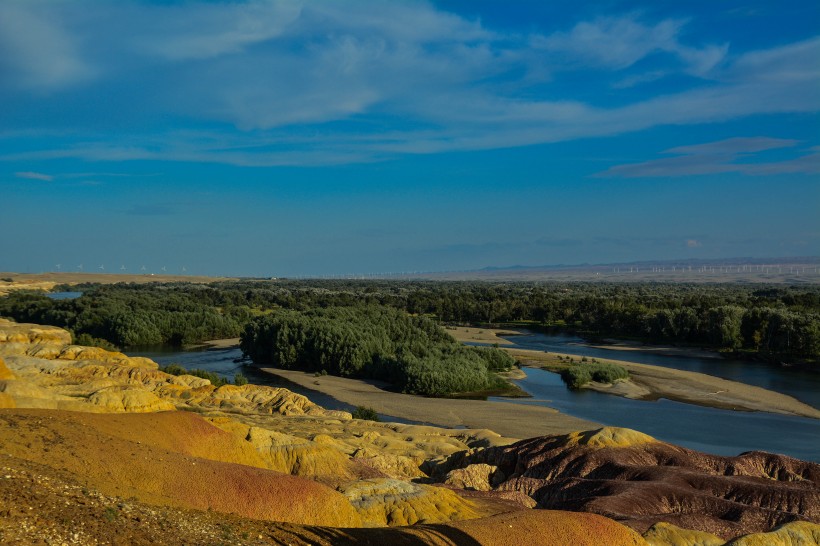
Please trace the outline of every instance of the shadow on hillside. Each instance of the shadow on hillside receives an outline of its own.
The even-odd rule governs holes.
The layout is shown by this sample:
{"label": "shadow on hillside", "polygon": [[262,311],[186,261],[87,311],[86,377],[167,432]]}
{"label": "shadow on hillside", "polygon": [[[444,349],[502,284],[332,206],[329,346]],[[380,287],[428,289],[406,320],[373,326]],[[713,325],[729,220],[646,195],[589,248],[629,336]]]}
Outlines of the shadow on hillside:
{"label": "shadow on hillside", "polygon": [[357,528],[345,529],[323,528],[310,528],[310,533],[334,545],[364,545],[387,544],[394,546],[482,546],[476,539],[460,530],[444,525],[425,525],[401,528]]}

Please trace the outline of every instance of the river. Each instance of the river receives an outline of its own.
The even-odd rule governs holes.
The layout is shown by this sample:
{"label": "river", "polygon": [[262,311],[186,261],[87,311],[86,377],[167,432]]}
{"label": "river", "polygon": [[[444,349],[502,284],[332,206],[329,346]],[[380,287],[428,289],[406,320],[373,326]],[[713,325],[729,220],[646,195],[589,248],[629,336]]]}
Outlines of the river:
{"label": "river", "polygon": [[[526,368],[527,378],[515,382],[532,395],[531,399],[496,399],[525,404],[540,404],[555,408],[567,414],[610,425],[636,429],[661,440],[717,455],[735,455],[745,451],[762,450],[784,454],[805,460],[820,462],[820,420],[760,412],[742,412],[709,408],[665,400],[639,401],[587,390],[571,391],[566,388],[558,375],[544,370]],[[162,365],[177,363],[188,369],[201,368],[231,379],[240,371],[254,383],[285,387],[304,395],[323,407],[351,411],[352,407],[320,393],[299,387],[237,362],[242,356],[239,348],[217,349],[169,350],[165,348],[145,348],[128,354],[150,357]],[[725,360],[675,357],[637,352],[614,351],[583,346],[582,339],[569,336],[534,333],[508,338],[520,348],[537,349],[603,358],[615,358],[696,371],[705,371],[711,374],[738,380],[737,363],[728,362],[729,373],[724,371]],[[750,374],[769,382],[762,384],[752,381],[747,382],[790,394],[807,391],[799,386],[791,392],[795,382],[790,375],[792,371],[766,366]],[[395,416],[382,416],[385,420],[407,422]],[[812,396],[802,396],[801,400],[811,403]],[[780,385],[786,388],[775,388],[771,385]]]}
{"label": "river", "polygon": [[761,387],[777,392],[789,395],[820,410],[820,374],[811,372],[797,368],[777,367],[764,362],[724,359],[716,355],[716,358],[704,358],[684,356],[673,356],[637,350],[608,349],[596,346],[591,346],[581,338],[564,334],[546,334],[522,330],[520,335],[506,337],[517,348],[572,354],[582,356],[629,361],[702,373]]}

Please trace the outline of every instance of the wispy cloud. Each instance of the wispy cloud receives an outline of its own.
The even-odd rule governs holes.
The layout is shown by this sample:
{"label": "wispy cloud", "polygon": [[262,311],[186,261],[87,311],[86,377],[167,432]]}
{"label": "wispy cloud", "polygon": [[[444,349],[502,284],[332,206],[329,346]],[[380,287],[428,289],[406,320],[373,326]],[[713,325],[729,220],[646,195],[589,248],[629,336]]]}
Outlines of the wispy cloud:
{"label": "wispy cloud", "polygon": [[55,5],[46,5],[40,2],[23,3],[19,2],[2,2],[0,6],[0,56],[0,72],[7,85],[11,85],[20,90],[34,90],[40,92],[49,92],[67,87],[89,79],[94,75],[94,70],[83,58],[78,50],[76,37],[64,28],[59,14],[54,11]]}
{"label": "wispy cloud", "polygon": [[735,172],[751,175],[764,175],[790,173],[798,173],[809,174],[820,173],[820,147],[814,147],[795,158],[774,162],[760,161],[757,155],[761,152],[778,149],[796,147],[798,141],[763,137],[754,138],[736,138],[696,145],[676,147],[662,152],[670,157],[644,162],[615,166],[595,176],[602,177],[670,177],[700,175]]}
{"label": "wispy cloud", "polygon": [[[424,3],[388,3],[376,10],[367,2],[304,2],[297,0],[273,0],[208,4],[171,4],[107,3],[96,6],[92,15],[77,4],[6,3],[0,11],[0,66],[0,89],[14,97],[31,90],[53,93],[81,83],[111,103],[112,112],[139,111],[146,124],[163,128],[143,135],[78,127],[60,137],[60,127],[42,130],[53,136],[23,135],[0,160],[79,158],[94,161],[162,160],[228,163],[238,165],[320,165],[377,161],[398,155],[491,149],[617,135],[663,125],[713,123],[759,114],[820,112],[820,67],[820,38],[732,56],[724,43],[694,43],[684,38],[687,21],[668,19],[652,22],[627,14],[580,22],[566,30],[542,35],[507,34]],[[676,74],[686,74],[697,82],[660,95],[631,95],[630,101],[607,106],[578,98],[559,84],[575,71],[596,75],[589,85],[628,88]],[[78,118],[99,119],[98,100],[79,105]],[[187,131],[169,132],[163,119],[185,120]],[[664,59],[650,70],[639,67],[642,60],[659,55]],[[556,92],[531,93],[533,85]]]}
{"label": "wispy cloud", "polygon": [[631,66],[648,56],[660,52],[672,54],[682,62],[687,72],[701,76],[706,74],[725,58],[729,48],[727,44],[692,47],[682,44],[679,37],[686,21],[667,19],[653,25],[643,23],[633,16],[604,17],[588,22],[580,22],[567,32],[558,32],[548,36],[537,36],[532,41],[534,46],[549,52],[563,54],[571,62],[589,63],[612,70],[620,70]]}
{"label": "wispy cloud", "polygon": [[16,172],[15,175],[17,178],[37,180],[46,181],[50,182],[55,178],[51,175],[42,173],[27,171],[23,172]]}

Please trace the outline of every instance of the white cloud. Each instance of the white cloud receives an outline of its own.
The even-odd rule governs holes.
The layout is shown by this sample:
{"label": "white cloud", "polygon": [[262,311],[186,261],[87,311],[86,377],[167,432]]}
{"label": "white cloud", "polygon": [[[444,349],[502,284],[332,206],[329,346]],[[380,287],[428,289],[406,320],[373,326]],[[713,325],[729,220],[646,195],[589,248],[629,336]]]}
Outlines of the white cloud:
{"label": "white cloud", "polygon": [[[113,112],[139,112],[149,124],[188,123],[189,131],[141,135],[97,128],[83,134],[81,127],[52,131],[48,146],[21,145],[2,159],[77,157],[100,160],[157,159],[263,165],[371,161],[397,154],[490,149],[616,135],[663,125],[711,123],[759,114],[820,112],[820,38],[732,56],[724,45],[682,43],[683,20],[644,22],[633,16],[610,17],[577,24],[567,32],[538,37],[496,32],[479,23],[417,3],[328,2],[305,2],[298,0],[240,2],[157,5],[118,2],[99,4],[91,15],[75,4],[14,3],[0,3],[0,40],[30,44],[27,63],[0,60],[0,67],[19,88],[54,90],[99,74],[93,90]],[[632,100],[605,107],[568,94],[562,80],[566,71],[581,69],[588,78],[591,64],[599,67],[588,86],[630,87],[681,72],[709,78],[657,97],[626,93]],[[656,53],[664,53],[656,69],[644,73],[631,66]],[[36,136],[24,136],[19,142],[38,143]],[[26,38],[16,28],[35,29]],[[94,106],[88,106],[87,117],[94,119]],[[45,58],[44,64],[33,63],[38,54]],[[573,62],[557,63],[560,55]],[[87,55],[95,44],[93,62]]]}
{"label": "white cloud", "polygon": [[678,20],[664,20],[652,26],[644,24],[631,15],[626,17],[603,17],[590,22],[579,22],[570,32],[558,32],[548,36],[539,36],[532,39],[533,45],[550,53],[563,54],[569,59],[614,70],[620,70],[631,66],[653,53],[664,52],[677,56],[685,65],[687,72],[697,75],[705,75],[724,59],[728,50],[728,45],[708,46],[700,48],[687,47],[679,42],[678,37],[685,22]]}
{"label": "white cloud", "polygon": [[765,175],[791,173],[813,174],[820,173],[820,147],[815,147],[796,158],[774,162],[760,161],[756,154],[770,150],[795,147],[799,142],[793,140],[762,137],[753,138],[736,138],[696,145],[676,147],[662,152],[675,156],[639,163],[615,166],[598,175],[602,177],[670,177],[700,175],[735,172],[750,175]]}
{"label": "white cloud", "polygon": [[88,80],[94,75],[95,71],[82,57],[75,40],[61,26],[56,15],[44,5],[38,2],[26,4],[12,1],[0,2],[0,77],[0,88],[10,86],[25,90],[48,91],[64,88]]}
{"label": "white cloud", "polygon": [[150,16],[156,24],[139,26],[131,39],[139,51],[176,61],[213,58],[222,55],[239,53],[255,44],[268,41],[282,35],[300,15],[303,2],[294,1],[270,2],[255,1],[242,4],[227,3],[211,4],[197,4],[193,10],[191,5],[175,5],[145,7],[140,17]]}
{"label": "white cloud", "polygon": [[55,178],[51,175],[35,172],[27,171],[25,172],[16,172],[15,175],[18,178],[37,180],[46,181],[51,181]]}

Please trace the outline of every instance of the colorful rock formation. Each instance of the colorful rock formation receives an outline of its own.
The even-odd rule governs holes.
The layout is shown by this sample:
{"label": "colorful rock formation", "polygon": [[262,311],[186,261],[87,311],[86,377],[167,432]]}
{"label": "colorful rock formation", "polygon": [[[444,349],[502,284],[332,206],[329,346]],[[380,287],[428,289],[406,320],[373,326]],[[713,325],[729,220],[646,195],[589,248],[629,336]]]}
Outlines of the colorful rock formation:
{"label": "colorful rock formation", "polygon": [[[213,387],[205,378],[164,374],[153,361],[96,348],[71,345],[70,335],[62,329],[0,321],[0,445],[4,446],[0,482],[0,542],[16,535],[22,543],[43,539],[35,530],[48,518],[14,508],[21,502],[37,502],[72,515],[86,514],[90,499],[131,499],[133,511],[162,522],[157,531],[143,530],[146,543],[169,542],[163,535],[168,515],[179,510],[178,522],[194,516],[184,510],[208,510],[209,517],[276,521],[252,543],[339,544],[593,545],[716,546],[731,538],[734,546],[818,544],[820,509],[820,466],[763,452],[721,458],[666,444],[635,431],[612,428],[516,441],[485,430],[450,430],[435,427],[355,420],[347,412],[329,411],[288,390],[254,385]],[[35,481],[4,482],[23,476],[41,476]],[[150,506],[166,506],[162,520]],[[61,500],[71,490],[76,505]],[[179,522],[179,533],[195,532]],[[135,537],[126,527],[120,526],[124,537]],[[97,490],[92,497],[76,491]]]}
{"label": "colorful rock formation", "polygon": [[536,501],[539,508],[564,509],[602,514],[622,522],[642,533],[660,520],[685,529],[702,531],[727,539],[744,534],[762,532],[792,521],[820,522],[820,465],[783,456],[759,452],[746,453],[736,457],[715,456],[660,442],[638,432],[614,428],[604,428],[597,431],[529,439],[511,445],[456,455],[438,469],[439,474],[481,463],[497,467],[496,473],[504,476],[497,489],[524,492]]}

